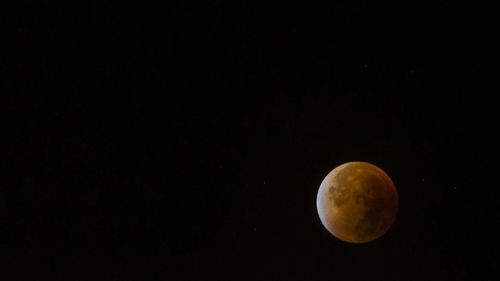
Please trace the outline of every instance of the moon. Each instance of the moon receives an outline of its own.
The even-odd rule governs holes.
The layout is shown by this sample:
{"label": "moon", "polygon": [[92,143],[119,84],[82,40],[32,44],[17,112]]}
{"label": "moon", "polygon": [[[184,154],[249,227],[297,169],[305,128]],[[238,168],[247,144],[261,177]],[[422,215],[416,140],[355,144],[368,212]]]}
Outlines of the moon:
{"label": "moon", "polygon": [[316,203],[319,216],[324,227],[333,235],[343,241],[353,243],[364,243],[372,241],[382,236],[391,226],[394,222],[398,211],[398,195],[395,185],[389,176],[380,168],[370,163],[357,161],[343,164],[332,170],[323,180],[318,191]]}

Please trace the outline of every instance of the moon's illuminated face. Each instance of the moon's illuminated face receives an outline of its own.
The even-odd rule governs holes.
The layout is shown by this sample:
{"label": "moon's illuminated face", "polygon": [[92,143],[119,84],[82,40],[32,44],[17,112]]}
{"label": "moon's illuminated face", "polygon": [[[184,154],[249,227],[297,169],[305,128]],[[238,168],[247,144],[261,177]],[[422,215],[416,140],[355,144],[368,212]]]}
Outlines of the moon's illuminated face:
{"label": "moon's illuminated face", "polygon": [[394,184],[386,173],[374,165],[364,162],[350,162],[339,166],[330,172],[321,183],[317,197],[317,207],[320,218],[324,226],[331,234],[344,241],[354,243],[364,243],[377,239],[387,231],[394,222],[398,208],[398,195]]}

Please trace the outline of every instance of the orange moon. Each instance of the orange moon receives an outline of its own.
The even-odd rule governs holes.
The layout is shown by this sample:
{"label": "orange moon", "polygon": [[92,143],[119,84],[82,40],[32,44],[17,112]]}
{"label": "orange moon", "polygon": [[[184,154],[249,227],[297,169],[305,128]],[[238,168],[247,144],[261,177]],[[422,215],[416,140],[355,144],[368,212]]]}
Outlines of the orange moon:
{"label": "orange moon", "polygon": [[391,226],[394,222],[398,211],[398,196],[396,188],[390,177],[381,168],[366,162],[348,162],[337,167],[328,174],[321,183],[316,200],[318,214],[323,225],[333,235],[343,241],[353,243],[364,243],[372,241],[382,236]]}

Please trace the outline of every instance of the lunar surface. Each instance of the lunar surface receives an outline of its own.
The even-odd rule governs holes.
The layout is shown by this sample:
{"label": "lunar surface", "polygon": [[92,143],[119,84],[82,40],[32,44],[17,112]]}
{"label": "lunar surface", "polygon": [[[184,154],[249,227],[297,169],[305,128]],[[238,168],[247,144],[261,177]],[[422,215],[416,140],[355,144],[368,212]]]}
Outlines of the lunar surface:
{"label": "lunar surface", "polygon": [[394,183],[384,171],[372,164],[364,162],[350,162],[339,166],[330,172],[321,183],[317,196],[317,210],[322,223],[329,232],[341,240],[352,243],[364,243],[372,241],[383,235],[391,226],[395,220],[398,209],[398,195]]}

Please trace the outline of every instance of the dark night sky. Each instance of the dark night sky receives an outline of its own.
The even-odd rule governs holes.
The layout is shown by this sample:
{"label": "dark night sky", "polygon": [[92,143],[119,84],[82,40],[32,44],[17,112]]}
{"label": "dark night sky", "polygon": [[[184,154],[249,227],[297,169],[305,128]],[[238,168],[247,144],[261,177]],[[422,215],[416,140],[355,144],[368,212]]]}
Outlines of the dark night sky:
{"label": "dark night sky", "polygon": [[[494,8],[450,1],[400,1],[393,3],[374,1],[330,1],[330,5],[282,1],[260,4],[249,1],[187,1],[158,5],[105,3],[75,5],[39,4],[3,8],[2,33],[7,50],[0,55],[1,86],[0,103],[0,259],[2,280],[421,280],[499,280],[500,214],[497,210],[499,121],[497,101],[498,61]],[[354,160],[368,161],[382,167],[393,179],[399,191],[400,209],[395,224],[381,239],[362,245],[347,244],[334,238],[323,228],[316,213],[315,196],[323,177],[337,165]]]}

